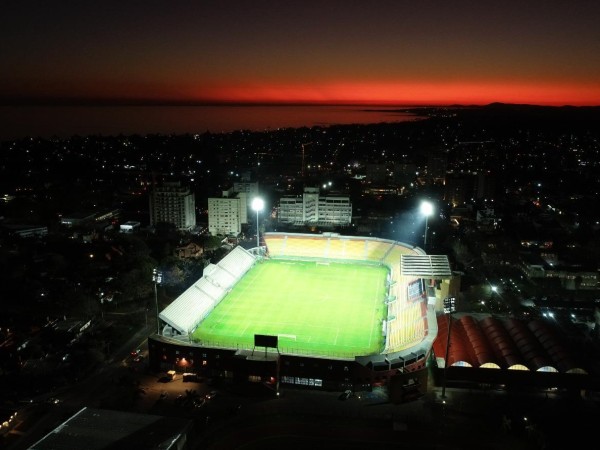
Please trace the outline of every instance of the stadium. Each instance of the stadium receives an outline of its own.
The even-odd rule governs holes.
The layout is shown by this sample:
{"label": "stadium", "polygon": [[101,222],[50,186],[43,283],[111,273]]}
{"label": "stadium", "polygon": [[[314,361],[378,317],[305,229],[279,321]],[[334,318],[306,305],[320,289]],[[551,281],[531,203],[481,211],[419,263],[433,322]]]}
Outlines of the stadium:
{"label": "stadium", "polygon": [[150,367],[157,371],[191,372],[208,377],[220,377],[266,383],[278,388],[281,384],[331,390],[363,390],[388,383],[397,375],[407,382],[407,374],[415,374],[424,369],[437,334],[436,310],[440,305],[439,282],[452,276],[446,256],[426,255],[421,248],[390,240],[367,237],[342,236],[336,233],[312,234],[264,233],[264,245],[248,250],[238,245],[216,264],[210,264],[204,270],[203,276],[159,314],[159,333],[148,340]]}

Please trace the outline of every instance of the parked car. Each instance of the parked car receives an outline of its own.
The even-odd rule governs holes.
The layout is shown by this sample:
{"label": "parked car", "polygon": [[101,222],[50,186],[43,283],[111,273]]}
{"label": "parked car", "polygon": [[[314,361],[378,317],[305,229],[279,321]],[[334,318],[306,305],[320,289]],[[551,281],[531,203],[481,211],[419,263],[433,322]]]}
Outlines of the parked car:
{"label": "parked car", "polygon": [[185,382],[199,382],[200,380],[196,373],[183,373],[182,378],[184,383]]}
{"label": "parked car", "polygon": [[353,394],[351,390],[347,390],[340,394],[341,395],[337,398],[340,400],[344,401],[351,397]]}
{"label": "parked car", "polygon": [[209,399],[214,399],[218,394],[218,392],[214,390],[212,391],[211,391],[206,395],[206,399],[211,400]]}

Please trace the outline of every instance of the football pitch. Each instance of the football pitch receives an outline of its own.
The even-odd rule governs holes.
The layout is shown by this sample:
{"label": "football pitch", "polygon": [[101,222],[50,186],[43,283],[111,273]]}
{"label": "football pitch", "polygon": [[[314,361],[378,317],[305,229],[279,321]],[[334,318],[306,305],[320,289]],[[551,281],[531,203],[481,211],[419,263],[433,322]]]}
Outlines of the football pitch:
{"label": "football pitch", "polygon": [[268,260],[255,264],[208,316],[204,319],[193,333],[193,340],[208,346],[253,349],[255,334],[272,335],[278,336],[279,352],[297,354],[345,358],[376,353],[383,349],[382,320],[386,318],[387,308],[385,304],[387,268],[383,266],[364,265],[351,263],[327,263],[281,260]]}

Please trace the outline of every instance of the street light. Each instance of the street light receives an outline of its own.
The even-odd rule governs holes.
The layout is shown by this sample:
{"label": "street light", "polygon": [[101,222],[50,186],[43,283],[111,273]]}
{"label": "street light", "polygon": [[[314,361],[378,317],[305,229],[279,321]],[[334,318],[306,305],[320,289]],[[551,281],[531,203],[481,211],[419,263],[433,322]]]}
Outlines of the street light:
{"label": "street light", "polygon": [[155,300],[156,312],[157,330],[157,334],[160,334],[159,311],[158,305],[157,290],[157,285],[161,283],[162,281],[162,272],[158,271],[158,269],[154,267],[153,272],[152,280],[154,283],[154,288]]}
{"label": "street light", "polygon": [[456,310],[456,299],[453,297],[448,297],[443,300],[444,312],[446,315],[448,323],[447,334],[447,339],[444,360],[443,380],[442,389],[442,394],[441,396],[445,403],[446,394],[447,372],[448,360],[450,344],[451,344],[450,338],[452,329],[452,315]]}
{"label": "street light", "polygon": [[252,202],[251,206],[254,211],[256,211],[256,231],[257,243],[257,247],[260,247],[259,232],[259,212],[263,210],[264,206],[264,201],[263,199],[259,197],[255,197]]}
{"label": "street light", "polygon": [[426,250],[427,239],[428,223],[428,217],[432,215],[433,213],[433,205],[431,202],[427,201],[423,201],[421,204],[420,209],[421,215],[422,213],[425,217],[425,222],[424,243],[424,249]]}

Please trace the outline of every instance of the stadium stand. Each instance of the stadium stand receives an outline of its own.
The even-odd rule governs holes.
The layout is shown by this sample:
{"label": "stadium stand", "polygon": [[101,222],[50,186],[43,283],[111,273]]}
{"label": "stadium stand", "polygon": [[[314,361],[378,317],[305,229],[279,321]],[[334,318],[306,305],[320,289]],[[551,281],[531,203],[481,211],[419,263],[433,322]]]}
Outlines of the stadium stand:
{"label": "stadium stand", "polygon": [[235,276],[226,270],[217,265],[211,264],[204,268],[203,276],[214,284],[221,287],[225,289],[229,289],[239,278]]}
{"label": "stadium stand", "polygon": [[355,239],[351,239],[346,242],[346,258],[354,260],[368,260],[366,252],[367,245],[365,239],[359,240]]}
{"label": "stadium stand", "polygon": [[396,281],[400,281],[401,279],[400,263],[401,255],[404,253],[403,248],[393,245],[388,251],[382,261],[385,264],[391,269],[391,274],[392,280]]}
{"label": "stadium stand", "polygon": [[316,258],[325,258],[325,248],[323,239],[309,237],[307,236],[301,236],[293,237],[287,236],[285,252],[286,256]]}
{"label": "stadium stand", "polygon": [[249,270],[256,261],[254,256],[241,247],[236,247],[217,264],[207,266],[202,277],[159,314],[159,318],[178,334],[187,335],[193,331],[196,327],[214,308],[225,296],[230,288]]}
{"label": "stadium stand", "polygon": [[382,261],[385,256],[394,246],[391,242],[376,239],[365,241],[366,245],[366,259],[373,261]]}
{"label": "stadium stand", "polygon": [[265,242],[269,250],[270,257],[324,258],[329,259],[364,261],[379,261],[379,258],[373,259],[367,256],[367,241],[363,238],[351,238],[345,237],[341,238],[336,235],[287,235],[283,233],[267,233],[265,236]]}
{"label": "stadium stand", "polygon": [[195,283],[195,287],[201,292],[205,295],[209,297],[212,301],[216,303],[222,299],[226,293],[226,289],[216,284],[207,278],[203,277]]}
{"label": "stadium stand", "polygon": [[236,247],[218,263],[218,267],[219,267],[233,275],[237,280],[249,270],[256,261],[255,257],[240,246]]}
{"label": "stadium stand", "polygon": [[343,259],[345,254],[345,245],[347,241],[334,238],[328,238],[327,243],[327,248],[326,257],[334,259]]}
{"label": "stadium stand", "polygon": [[269,256],[275,258],[280,257],[284,255],[286,246],[287,236],[283,235],[275,235],[277,236],[269,237],[265,236],[264,238],[268,251]]}
{"label": "stadium stand", "polygon": [[424,339],[425,333],[425,318],[422,311],[422,305],[418,302],[405,304],[404,307],[400,307],[401,302],[395,302],[389,305],[388,313],[388,317],[394,317],[395,319],[388,322],[388,332],[386,344],[385,353],[397,352],[410,347]]}

